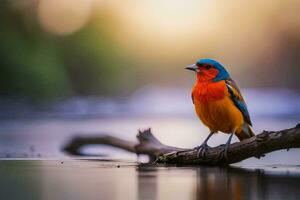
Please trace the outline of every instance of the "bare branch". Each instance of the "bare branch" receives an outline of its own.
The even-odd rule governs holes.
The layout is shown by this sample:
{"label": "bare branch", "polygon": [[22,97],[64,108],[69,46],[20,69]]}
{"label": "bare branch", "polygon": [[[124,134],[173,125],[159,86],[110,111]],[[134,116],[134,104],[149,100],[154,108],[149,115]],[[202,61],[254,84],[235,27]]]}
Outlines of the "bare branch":
{"label": "bare branch", "polygon": [[83,146],[89,144],[105,144],[120,148],[139,154],[144,154],[149,155],[152,159],[156,158],[157,163],[185,165],[226,165],[238,162],[254,156],[259,157],[267,153],[281,149],[298,148],[300,147],[300,123],[296,127],[279,131],[265,131],[253,137],[243,141],[234,143],[230,145],[228,153],[228,159],[220,156],[220,154],[224,148],[221,146],[214,147],[207,150],[205,157],[201,156],[197,157],[197,151],[193,149],[183,149],[165,145],[160,142],[157,138],[155,138],[150,129],[143,131],[139,131],[138,136],[137,134],[138,143],[136,143],[109,136],[89,137],[78,137],[72,140],[65,149],[65,151],[71,154],[79,155],[78,150]]}

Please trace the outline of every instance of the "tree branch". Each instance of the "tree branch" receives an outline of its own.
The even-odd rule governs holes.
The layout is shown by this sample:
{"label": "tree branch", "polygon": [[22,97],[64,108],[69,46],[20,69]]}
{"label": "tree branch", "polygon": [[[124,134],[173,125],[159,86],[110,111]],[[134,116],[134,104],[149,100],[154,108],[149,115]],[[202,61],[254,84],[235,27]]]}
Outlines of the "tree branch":
{"label": "tree branch", "polygon": [[150,129],[143,131],[139,131],[138,136],[137,134],[138,143],[136,143],[110,136],[88,137],[76,137],[63,149],[67,152],[73,155],[80,155],[79,150],[83,146],[90,144],[106,144],[139,154],[144,154],[148,155],[158,163],[185,165],[226,165],[242,161],[243,160],[254,156],[259,157],[267,153],[281,149],[298,148],[300,147],[300,123],[296,127],[279,131],[265,131],[244,141],[231,144],[228,151],[228,159],[219,156],[223,149],[221,145],[207,150],[205,157],[201,156],[197,157],[197,150],[191,149],[185,149],[164,145],[156,138],[155,138]]}
{"label": "tree branch", "polygon": [[80,149],[85,146],[88,145],[94,145],[96,144],[107,145],[126,150],[130,152],[136,153],[135,147],[136,143],[111,136],[107,135],[102,135],[98,136],[75,136],[62,150],[69,154],[73,155],[84,156],[89,156],[81,153]]}

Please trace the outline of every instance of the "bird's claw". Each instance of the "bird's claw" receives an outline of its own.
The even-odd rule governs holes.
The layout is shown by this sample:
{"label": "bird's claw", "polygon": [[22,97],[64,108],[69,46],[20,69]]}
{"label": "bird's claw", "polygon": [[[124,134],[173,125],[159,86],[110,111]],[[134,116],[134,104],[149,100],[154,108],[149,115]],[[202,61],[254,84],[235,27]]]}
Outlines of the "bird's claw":
{"label": "bird's claw", "polygon": [[228,149],[227,145],[221,145],[222,147],[221,153],[220,151],[218,158],[219,156],[219,159],[224,160],[222,159],[228,160],[228,151],[229,147]]}
{"label": "bird's claw", "polygon": [[196,151],[197,149],[197,155],[198,159],[200,157],[205,157],[206,155],[206,151],[212,147],[209,146],[205,143],[201,145],[194,148]]}

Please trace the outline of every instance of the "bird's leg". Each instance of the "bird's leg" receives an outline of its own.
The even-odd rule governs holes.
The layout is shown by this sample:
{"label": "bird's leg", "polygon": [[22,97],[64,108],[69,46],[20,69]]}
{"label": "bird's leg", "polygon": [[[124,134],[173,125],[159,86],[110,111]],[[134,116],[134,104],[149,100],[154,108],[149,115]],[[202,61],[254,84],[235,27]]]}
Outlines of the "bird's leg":
{"label": "bird's leg", "polygon": [[208,136],[201,145],[194,148],[196,151],[197,149],[197,155],[199,158],[201,154],[202,157],[205,157],[205,154],[207,150],[207,149],[211,148],[207,145],[207,143],[210,138],[214,133],[215,132],[210,132],[210,134]]}
{"label": "bird's leg", "polygon": [[223,158],[228,159],[228,153],[229,147],[231,143],[231,142],[234,132],[232,132],[229,137],[229,138],[226,143],[224,148],[220,153],[220,157]]}

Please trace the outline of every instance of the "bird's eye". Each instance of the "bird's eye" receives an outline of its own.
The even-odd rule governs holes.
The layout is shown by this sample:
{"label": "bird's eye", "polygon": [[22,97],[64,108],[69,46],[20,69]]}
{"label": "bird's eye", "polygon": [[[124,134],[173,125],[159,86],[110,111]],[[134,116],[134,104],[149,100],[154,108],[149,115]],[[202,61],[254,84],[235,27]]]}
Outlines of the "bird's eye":
{"label": "bird's eye", "polygon": [[208,65],[203,66],[206,68],[204,69],[208,69],[207,70],[211,68],[211,67],[212,66]]}

